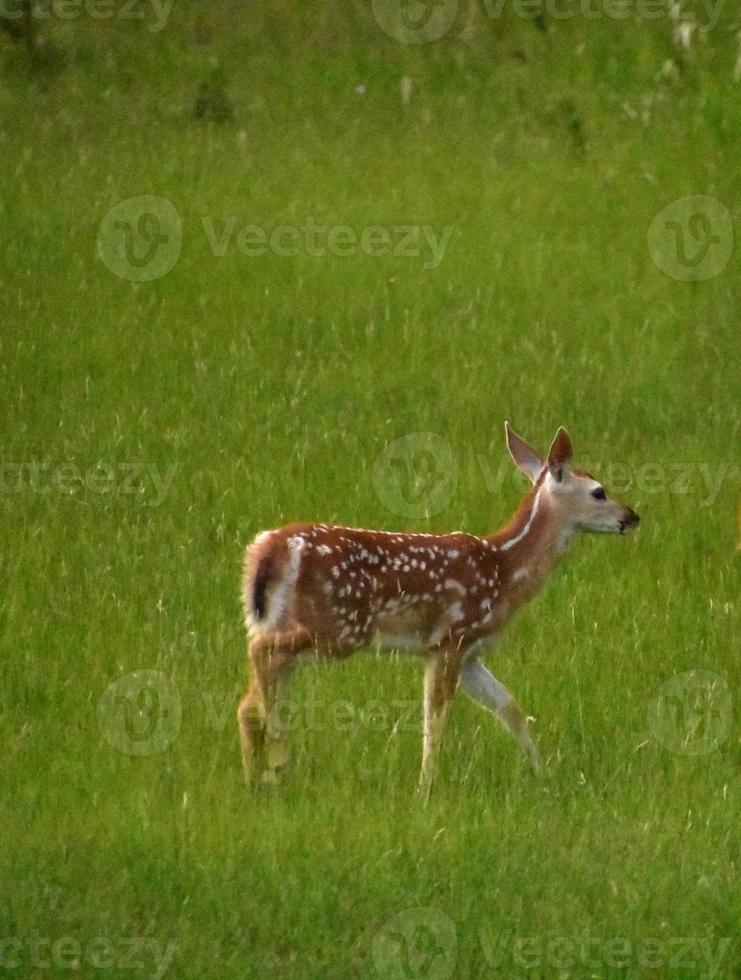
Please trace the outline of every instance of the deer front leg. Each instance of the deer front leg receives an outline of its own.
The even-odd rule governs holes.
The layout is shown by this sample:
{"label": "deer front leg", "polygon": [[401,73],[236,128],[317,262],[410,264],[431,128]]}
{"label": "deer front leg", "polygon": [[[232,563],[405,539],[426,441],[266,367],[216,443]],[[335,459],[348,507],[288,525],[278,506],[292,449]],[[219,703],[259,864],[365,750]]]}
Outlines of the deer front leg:
{"label": "deer front leg", "polygon": [[538,751],[528,732],[526,718],[522,710],[509,691],[495,678],[478,658],[473,658],[464,665],[460,674],[460,686],[466,695],[495,714],[509,730],[527,756],[534,771],[538,771],[540,766]]}
{"label": "deer front leg", "polygon": [[435,762],[449,712],[450,706],[458,685],[460,666],[460,656],[459,652],[438,651],[431,655],[426,665],[424,683],[424,712],[423,753],[419,787],[425,802],[429,799],[434,774]]}

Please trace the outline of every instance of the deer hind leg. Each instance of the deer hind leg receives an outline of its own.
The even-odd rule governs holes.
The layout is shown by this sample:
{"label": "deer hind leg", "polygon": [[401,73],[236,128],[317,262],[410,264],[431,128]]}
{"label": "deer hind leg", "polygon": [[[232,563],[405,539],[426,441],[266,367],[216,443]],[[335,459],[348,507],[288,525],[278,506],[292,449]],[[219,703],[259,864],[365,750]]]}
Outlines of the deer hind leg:
{"label": "deer hind leg", "polygon": [[423,753],[419,788],[426,802],[429,799],[434,773],[436,759],[452,701],[458,684],[460,664],[458,655],[441,651],[431,655],[426,665],[424,683],[424,710]]}
{"label": "deer hind leg", "polygon": [[249,689],[238,707],[238,719],[245,776],[249,783],[275,781],[278,769],[285,762],[286,754],[276,716],[276,702],[295,664],[297,654],[312,645],[312,638],[305,629],[288,631],[256,636],[249,644],[250,676]]}
{"label": "deer hind leg", "polygon": [[495,678],[477,657],[466,663],[461,670],[460,679],[461,689],[470,698],[495,714],[512,734],[528,758],[534,771],[539,771],[539,760],[538,751],[528,731],[526,718],[522,710],[509,691]]}

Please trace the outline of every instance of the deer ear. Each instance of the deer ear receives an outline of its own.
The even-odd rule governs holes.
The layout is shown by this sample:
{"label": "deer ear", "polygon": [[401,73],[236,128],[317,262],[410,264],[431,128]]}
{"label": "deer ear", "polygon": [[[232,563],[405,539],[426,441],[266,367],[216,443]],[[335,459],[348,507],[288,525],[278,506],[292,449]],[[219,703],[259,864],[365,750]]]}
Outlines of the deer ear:
{"label": "deer ear", "polygon": [[527,443],[514,432],[507,421],[505,427],[507,446],[510,454],[515,464],[527,477],[534,485],[537,481],[543,470],[545,463],[541,456]]}
{"label": "deer ear", "polygon": [[572,441],[567,431],[561,426],[557,432],[551,445],[548,456],[548,467],[552,477],[557,482],[562,482],[571,462],[573,451]]}

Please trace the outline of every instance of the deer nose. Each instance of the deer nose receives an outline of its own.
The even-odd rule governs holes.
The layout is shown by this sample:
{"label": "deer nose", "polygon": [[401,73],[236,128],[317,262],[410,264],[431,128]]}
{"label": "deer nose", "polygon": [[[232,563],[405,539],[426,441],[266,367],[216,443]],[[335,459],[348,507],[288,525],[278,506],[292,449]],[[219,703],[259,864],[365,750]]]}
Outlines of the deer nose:
{"label": "deer nose", "polygon": [[626,514],[624,518],[624,523],[628,526],[633,527],[637,526],[640,522],[640,518],[638,514],[631,509],[627,509]]}

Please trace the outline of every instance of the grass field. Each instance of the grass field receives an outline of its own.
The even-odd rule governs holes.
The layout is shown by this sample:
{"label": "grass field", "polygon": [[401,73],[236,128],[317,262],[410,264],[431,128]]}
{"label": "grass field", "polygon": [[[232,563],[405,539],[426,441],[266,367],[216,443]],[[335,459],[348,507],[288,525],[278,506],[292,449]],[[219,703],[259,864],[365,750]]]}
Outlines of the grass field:
{"label": "grass field", "polygon": [[[713,27],[680,51],[671,19],[545,18],[545,31],[508,9],[498,18],[471,4],[438,42],[404,45],[379,29],[366,3],[301,8],[275,4],[179,3],[159,31],[148,21],[49,18],[40,25],[38,53],[0,35],[0,367],[2,371],[2,847],[0,851],[0,969],[13,976],[332,977],[735,977],[738,970],[739,665],[739,227],[741,82],[734,80],[740,20],[729,4]],[[495,530],[523,493],[504,452],[504,418],[544,451],[559,423],[571,429],[578,457],[643,517],[634,537],[581,539],[547,589],[518,616],[487,662],[528,711],[546,766],[540,786],[495,720],[462,698],[456,702],[430,805],[417,800],[422,670],[412,659],[367,656],[301,673],[291,690],[294,760],[282,786],[250,796],[243,787],[234,711],[247,677],[238,593],[242,550],[257,530],[301,518],[387,528]],[[141,195],[165,199],[153,224],[138,222]]]}

